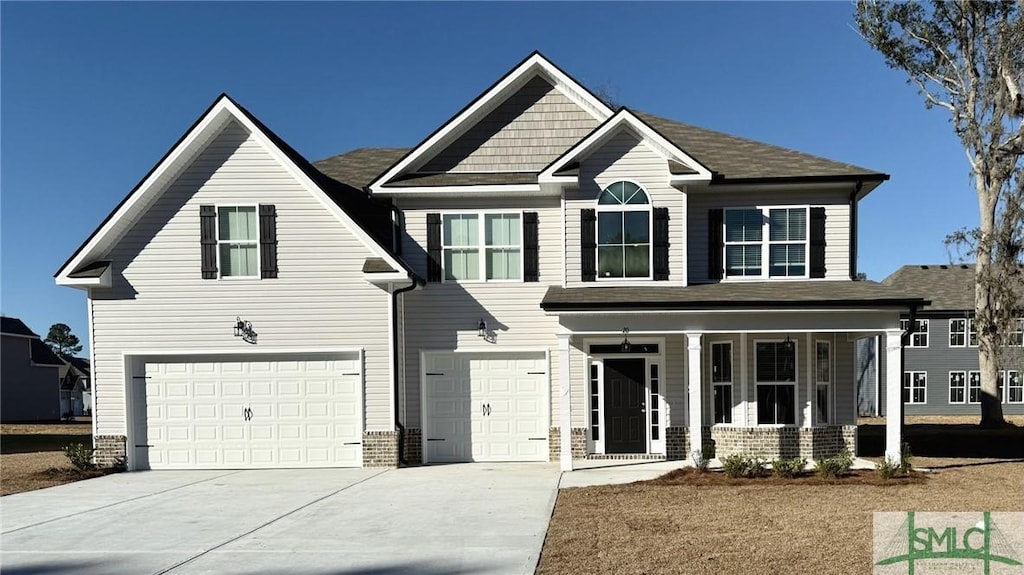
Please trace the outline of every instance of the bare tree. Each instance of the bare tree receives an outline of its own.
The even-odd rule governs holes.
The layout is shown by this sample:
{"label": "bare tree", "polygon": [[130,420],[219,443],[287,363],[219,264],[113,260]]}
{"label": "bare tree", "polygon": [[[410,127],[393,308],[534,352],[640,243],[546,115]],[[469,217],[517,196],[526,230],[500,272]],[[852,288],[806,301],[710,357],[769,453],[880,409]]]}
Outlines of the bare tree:
{"label": "bare tree", "polygon": [[1020,88],[1024,75],[1024,0],[992,2],[966,0],[892,3],[873,0],[857,0],[855,17],[858,29],[867,42],[883,55],[888,66],[908,73],[908,82],[917,86],[928,108],[937,107],[949,111],[952,125],[965,150],[978,200],[980,216],[977,228],[953,232],[946,242],[968,252],[976,261],[975,320],[979,344],[979,367],[981,374],[981,427],[995,427],[1004,423],[998,384],[999,361],[1006,345],[1014,342],[1017,317],[1022,313],[1021,271],[1024,193],[1022,167],[1024,136],[1020,117],[1024,116],[1024,100]]}

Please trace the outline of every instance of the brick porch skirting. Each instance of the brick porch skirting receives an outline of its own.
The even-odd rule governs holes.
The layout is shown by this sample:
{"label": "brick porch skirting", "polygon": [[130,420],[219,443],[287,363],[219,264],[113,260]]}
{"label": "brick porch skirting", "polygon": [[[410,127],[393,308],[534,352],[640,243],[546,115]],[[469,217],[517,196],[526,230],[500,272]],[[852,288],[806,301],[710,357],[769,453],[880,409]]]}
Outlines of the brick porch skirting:
{"label": "brick porch skirting", "polygon": [[819,459],[835,455],[845,447],[856,455],[856,425],[833,425],[809,428],[797,427],[740,427],[716,425],[710,428],[710,436],[714,443],[716,457],[720,458],[736,454],[754,455],[769,459],[801,457],[809,459]]}
{"label": "brick porch skirting", "polygon": [[408,465],[422,465],[423,459],[423,454],[422,433],[421,429],[415,428],[406,428],[403,447],[406,461]]}
{"label": "brick porch skirting", "polygon": [[[572,459],[584,459],[587,455],[587,428],[572,428],[571,433],[571,447]],[[556,462],[560,460],[560,427],[551,427],[549,430],[549,461]]]}
{"label": "brick porch skirting", "polygon": [[94,451],[93,456],[95,464],[100,467],[120,467],[124,465],[126,461],[126,436],[120,435],[98,435],[94,437]]}
{"label": "brick porch skirting", "polygon": [[367,431],[363,433],[362,446],[362,464],[364,468],[398,467],[398,431]]}

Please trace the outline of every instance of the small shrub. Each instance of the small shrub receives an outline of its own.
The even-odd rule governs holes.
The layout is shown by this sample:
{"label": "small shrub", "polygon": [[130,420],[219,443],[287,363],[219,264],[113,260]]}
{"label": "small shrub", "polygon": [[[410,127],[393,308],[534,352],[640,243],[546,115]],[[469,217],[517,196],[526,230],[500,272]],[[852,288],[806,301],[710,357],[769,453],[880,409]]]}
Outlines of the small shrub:
{"label": "small shrub", "polygon": [[837,454],[831,457],[821,459],[816,462],[816,470],[823,478],[833,479],[839,477],[848,473],[852,466],[853,458],[848,449],[845,448]]}
{"label": "small shrub", "polygon": [[767,470],[766,467],[767,461],[759,457],[748,455],[735,454],[725,457],[722,461],[723,470],[726,476],[732,478],[754,478],[764,476]]}
{"label": "small shrub", "polygon": [[63,452],[74,467],[80,470],[87,470],[95,468],[92,462],[93,449],[80,443],[74,443],[63,447]]}
{"label": "small shrub", "polygon": [[912,456],[909,443],[903,442],[901,445],[901,461],[899,467],[900,472],[905,475],[909,473],[912,467]]}
{"label": "small shrub", "polygon": [[710,463],[710,458],[706,457],[703,451],[699,450],[694,450],[691,454],[691,459],[695,468],[698,470],[703,472],[708,470],[708,467]]}
{"label": "small shrub", "polygon": [[772,466],[772,473],[778,477],[787,478],[794,478],[800,475],[803,471],[808,461],[804,458],[787,458],[774,460]]}
{"label": "small shrub", "polygon": [[886,458],[876,466],[876,470],[879,476],[884,480],[888,480],[900,474],[900,466],[895,465],[889,458]]}

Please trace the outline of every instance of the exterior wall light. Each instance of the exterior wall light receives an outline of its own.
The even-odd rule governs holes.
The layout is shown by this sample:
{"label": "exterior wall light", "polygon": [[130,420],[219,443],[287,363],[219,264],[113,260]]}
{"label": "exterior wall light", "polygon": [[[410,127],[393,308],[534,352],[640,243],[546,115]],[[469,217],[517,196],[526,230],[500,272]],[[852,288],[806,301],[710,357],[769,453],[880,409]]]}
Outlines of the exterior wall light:
{"label": "exterior wall light", "polygon": [[478,324],[477,329],[478,333],[478,337],[484,338],[487,334],[487,326],[485,321],[481,318]]}
{"label": "exterior wall light", "polygon": [[623,335],[623,340],[621,344],[621,349],[622,353],[629,353],[631,350],[631,344],[628,339],[629,327],[624,327],[622,331]]}
{"label": "exterior wall light", "polygon": [[240,317],[236,317],[236,322],[234,326],[234,337],[240,337],[247,343],[256,345],[258,334],[253,330],[251,322],[241,320]]}

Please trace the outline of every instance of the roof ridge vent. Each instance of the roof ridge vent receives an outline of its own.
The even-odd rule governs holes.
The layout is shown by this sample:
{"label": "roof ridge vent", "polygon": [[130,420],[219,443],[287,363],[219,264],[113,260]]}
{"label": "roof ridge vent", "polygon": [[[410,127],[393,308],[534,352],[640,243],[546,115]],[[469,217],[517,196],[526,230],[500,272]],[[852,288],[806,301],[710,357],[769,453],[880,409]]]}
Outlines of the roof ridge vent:
{"label": "roof ridge vent", "polygon": [[962,269],[969,269],[969,266],[966,264],[961,264],[960,267]]}
{"label": "roof ridge vent", "polygon": [[940,268],[944,270],[949,269],[949,266],[947,265],[940,265]]}
{"label": "roof ridge vent", "polygon": [[929,266],[927,265],[922,265],[919,267],[923,270],[928,270],[929,268]]}

